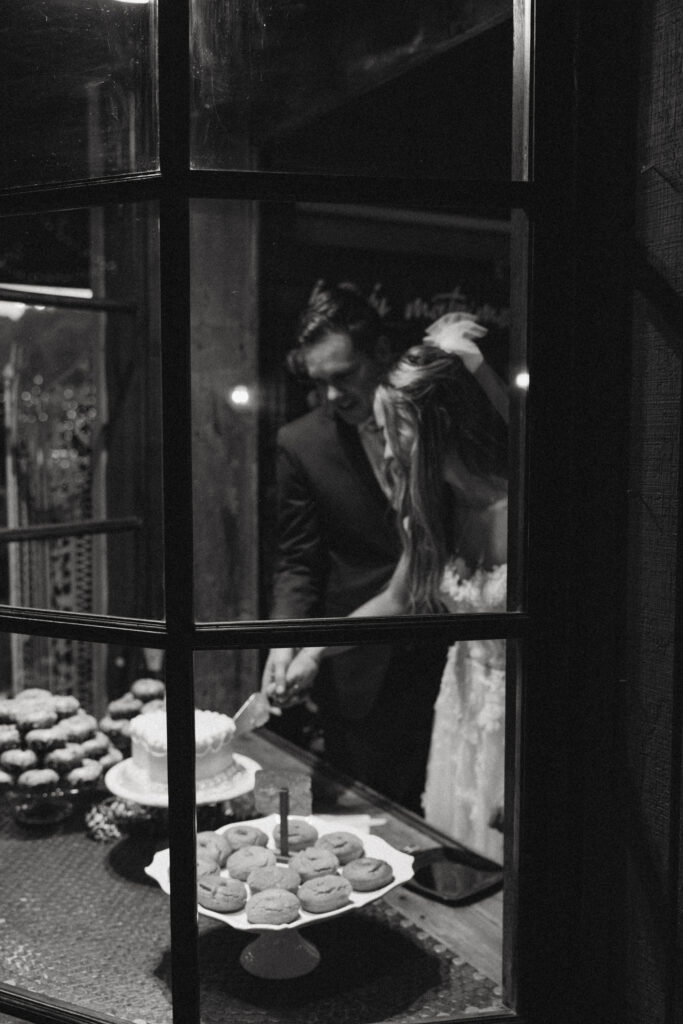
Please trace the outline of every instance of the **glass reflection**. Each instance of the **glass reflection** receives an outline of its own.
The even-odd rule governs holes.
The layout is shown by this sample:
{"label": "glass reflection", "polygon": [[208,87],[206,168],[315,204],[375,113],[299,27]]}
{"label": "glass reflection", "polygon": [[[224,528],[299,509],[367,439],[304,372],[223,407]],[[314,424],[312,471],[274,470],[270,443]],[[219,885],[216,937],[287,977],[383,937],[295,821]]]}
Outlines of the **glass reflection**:
{"label": "glass reflection", "polygon": [[[146,704],[137,698],[141,684],[163,688],[158,653],[137,648],[81,644],[44,638],[0,635],[3,687],[0,696],[0,843],[3,867],[3,928],[0,937],[0,981],[84,1011],[129,1020],[171,1021],[169,957],[170,944],[169,905],[146,881],[145,869],[158,843],[167,845],[165,811],[148,805],[145,793],[137,804],[122,796],[121,771],[130,759],[130,724]],[[75,679],[65,668],[77,658],[91,666],[87,678]],[[23,671],[17,670],[11,656],[20,645],[25,649]]]}
{"label": "glass reflection", "polygon": [[349,5],[299,3],[192,0],[192,50],[194,85],[193,159],[195,167],[306,171],[391,176],[508,178],[510,169],[512,38],[512,3],[508,0],[431,2],[381,3]]}
{"label": "glass reflection", "polygon": [[3,460],[0,475],[0,602],[17,606],[153,618],[162,616],[161,563],[160,396],[157,332],[152,328],[156,298],[149,293],[154,280],[154,243],[156,224],[154,210],[114,208],[48,217],[16,218],[3,223],[5,281],[0,282],[0,358],[3,376]]}
{"label": "glass reflection", "polygon": [[2,136],[13,144],[3,146],[0,176],[4,185],[28,185],[99,177],[154,169],[157,165],[156,68],[156,2],[138,4],[100,0],[8,0],[3,5],[2,25],[4,97],[0,117]]}

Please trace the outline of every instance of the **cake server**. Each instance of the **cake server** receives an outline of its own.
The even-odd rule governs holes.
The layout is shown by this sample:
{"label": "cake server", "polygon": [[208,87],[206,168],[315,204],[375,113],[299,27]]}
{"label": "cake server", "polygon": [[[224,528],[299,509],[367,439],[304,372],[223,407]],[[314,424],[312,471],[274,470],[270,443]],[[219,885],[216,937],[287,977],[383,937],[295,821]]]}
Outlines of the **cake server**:
{"label": "cake server", "polygon": [[255,692],[249,696],[233,717],[237,736],[242,735],[266,724],[273,710],[264,695],[260,692]]}

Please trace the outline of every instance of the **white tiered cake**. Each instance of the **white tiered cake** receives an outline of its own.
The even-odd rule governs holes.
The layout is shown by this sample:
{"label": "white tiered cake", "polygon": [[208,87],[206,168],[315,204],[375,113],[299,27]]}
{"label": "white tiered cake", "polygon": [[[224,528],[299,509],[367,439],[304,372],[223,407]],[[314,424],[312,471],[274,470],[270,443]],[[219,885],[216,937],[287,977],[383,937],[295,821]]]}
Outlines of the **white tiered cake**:
{"label": "white tiered cake", "polygon": [[[244,769],[234,760],[232,746],[235,727],[233,719],[222,713],[206,710],[195,710],[196,789],[198,794],[230,781]],[[132,757],[127,766],[131,781],[143,792],[167,792],[168,757],[166,727],[166,711],[159,710],[140,715],[132,719],[130,732]]]}

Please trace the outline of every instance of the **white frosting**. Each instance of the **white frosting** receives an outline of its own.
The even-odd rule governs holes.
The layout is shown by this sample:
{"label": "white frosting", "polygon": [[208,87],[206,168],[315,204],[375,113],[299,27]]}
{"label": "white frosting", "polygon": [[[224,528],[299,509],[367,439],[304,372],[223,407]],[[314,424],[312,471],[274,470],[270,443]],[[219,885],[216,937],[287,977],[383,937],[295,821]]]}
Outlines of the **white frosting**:
{"label": "white frosting", "polygon": [[[239,770],[233,758],[232,742],[235,731],[234,721],[228,716],[218,712],[206,710],[195,710],[196,785],[198,790],[210,788],[228,780]],[[132,761],[129,767],[131,775],[139,786],[157,791],[167,789],[168,758],[166,724],[166,711],[159,710],[136,716],[131,722]]]}

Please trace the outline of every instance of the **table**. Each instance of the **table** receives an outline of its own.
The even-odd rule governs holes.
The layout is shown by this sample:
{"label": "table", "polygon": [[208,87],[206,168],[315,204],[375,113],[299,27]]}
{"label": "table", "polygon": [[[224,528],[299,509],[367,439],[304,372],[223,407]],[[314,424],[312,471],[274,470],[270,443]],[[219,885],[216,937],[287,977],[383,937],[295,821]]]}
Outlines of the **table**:
{"label": "table", "polygon": [[[1,981],[100,1013],[146,1024],[171,1024],[169,899],[143,872],[156,850],[168,844],[164,835],[127,836],[110,843],[96,843],[85,834],[82,806],[73,816],[51,830],[36,832],[19,827],[6,812],[0,818],[3,882],[0,936]],[[257,980],[240,968],[237,958],[251,936],[199,915],[199,943],[203,1024],[233,1021],[243,1024],[318,1024],[361,1024],[384,1020],[405,1022],[453,1016],[470,1008],[501,1009],[501,892],[466,907],[446,907],[402,886],[363,909],[306,929],[323,956],[319,968],[294,983]],[[413,851],[433,847],[442,839],[419,819],[362,786],[324,769],[312,756],[263,730],[242,739],[238,749],[265,767],[295,768],[312,774],[315,813],[369,815],[375,832],[397,847]],[[255,816],[248,797],[232,802],[236,821]]]}

